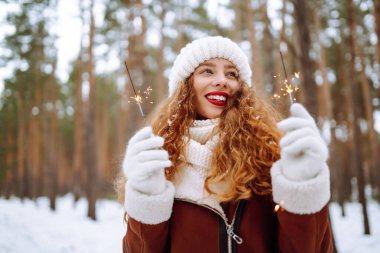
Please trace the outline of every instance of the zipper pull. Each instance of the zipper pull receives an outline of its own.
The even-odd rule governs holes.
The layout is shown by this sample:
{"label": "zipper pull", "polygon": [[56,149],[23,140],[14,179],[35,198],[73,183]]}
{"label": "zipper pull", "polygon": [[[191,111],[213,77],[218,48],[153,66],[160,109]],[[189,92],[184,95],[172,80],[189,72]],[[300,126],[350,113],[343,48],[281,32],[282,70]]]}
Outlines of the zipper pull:
{"label": "zipper pull", "polygon": [[243,239],[242,238],[235,234],[231,237],[235,240],[235,242],[238,244],[242,244],[243,243]]}
{"label": "zipper pull", "polygon": [[237,244],[241,244],[243,243],[243,239],[234,233],[233,229],[233,225],[232,224],[230,225],[231,224],[226,224],[227,229],[227,233]]}

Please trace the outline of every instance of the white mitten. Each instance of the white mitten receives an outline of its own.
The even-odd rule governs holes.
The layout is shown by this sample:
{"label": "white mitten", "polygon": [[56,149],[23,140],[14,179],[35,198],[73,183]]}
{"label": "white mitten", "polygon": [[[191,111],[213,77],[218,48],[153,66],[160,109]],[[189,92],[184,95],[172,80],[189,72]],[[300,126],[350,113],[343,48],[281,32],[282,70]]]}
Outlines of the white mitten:
{"label": "white mitten", "polygon": [[326,144],[321,137],[315,122],[311,116],[303,106],[295,102],[290,109],[292,116],[278,123],[278,127],[282,130],[286,132],[285,136],[280,140],[281,156],[280,162],[284,176],[293,181],[303,181],[314,178],[322,169],[328,157],[328,149]]}
{"label": "white mitten", "polygon": [[171,167],[171,162],[167,151],[162,149],[165,140],[161,137],[153,135],[151,127],[145,127],[139,131],[131,138],[127,147],[126,153],[122,168],[127,180],[127,182],[131,187],[140,192],[149,195],[156,195],[162,193],[166,187],[165,167]]}

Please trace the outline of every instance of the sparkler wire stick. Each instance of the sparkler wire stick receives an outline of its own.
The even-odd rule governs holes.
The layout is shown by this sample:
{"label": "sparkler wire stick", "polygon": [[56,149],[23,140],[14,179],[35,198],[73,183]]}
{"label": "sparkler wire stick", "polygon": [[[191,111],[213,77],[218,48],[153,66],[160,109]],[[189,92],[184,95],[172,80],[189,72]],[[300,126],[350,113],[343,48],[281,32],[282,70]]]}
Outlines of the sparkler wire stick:
{"label": "sparkler wire stick", "polygon": [[145,122],[146,120],[145,115],[141,106],[141,96],[138,95],[136,91],[128,68],[127,65],[126,61],[124,61],[124,62],[128,75],[129,78],[135,95],[135,99],[139,108],[141,114],[144,120]]}
{"label": "sparkler wire stick", "polygon": [[[280,54],[283,68],[285,76],[285,80],[286,78],[285,83],[287,90],[288,88],[288,84],[289,86],[287,74],[283,58],[282,53],[280,50]],[[291,94],[292,93],[288,91],[288,93],[290,100],[291,104],[293,104],[293,98]]]}

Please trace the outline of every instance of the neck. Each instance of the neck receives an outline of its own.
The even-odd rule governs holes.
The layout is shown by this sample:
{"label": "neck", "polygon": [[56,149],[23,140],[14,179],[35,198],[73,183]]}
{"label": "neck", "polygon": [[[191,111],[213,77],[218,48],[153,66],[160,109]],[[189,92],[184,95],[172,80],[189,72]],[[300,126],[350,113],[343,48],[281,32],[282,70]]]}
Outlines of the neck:
{"label": "neck", "polygon": [[206,120],[209,119],[199,114],[196,115],[196,120]]}

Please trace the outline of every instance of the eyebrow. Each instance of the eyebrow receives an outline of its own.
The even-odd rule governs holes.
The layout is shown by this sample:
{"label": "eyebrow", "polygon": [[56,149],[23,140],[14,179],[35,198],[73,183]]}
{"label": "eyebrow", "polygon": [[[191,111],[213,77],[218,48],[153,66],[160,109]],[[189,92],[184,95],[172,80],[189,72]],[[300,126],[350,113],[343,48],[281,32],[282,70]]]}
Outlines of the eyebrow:
{"label": "eyebrow", "polygon": [[[204,66],[209,67],[215,67],[216,65],[212,63],[201,63],[198,67]],[[225,69],[230,69],[232,68],[238,71],[237,67],[234,66],[236,65],[230,64],[229,64],[225,66]]]}

